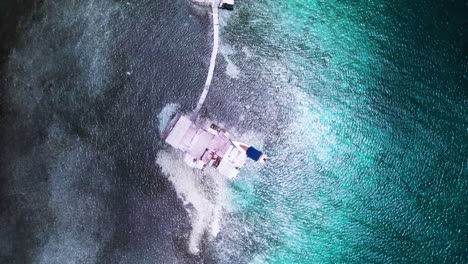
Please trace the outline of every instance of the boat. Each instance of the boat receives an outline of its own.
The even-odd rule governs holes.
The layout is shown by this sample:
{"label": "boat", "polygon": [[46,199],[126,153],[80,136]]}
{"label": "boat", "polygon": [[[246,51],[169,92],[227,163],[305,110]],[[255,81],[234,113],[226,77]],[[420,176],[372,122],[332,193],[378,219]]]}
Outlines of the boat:
{"label": "boat", "polygon": [[239,173],[248,158],[260,162],[264,162],[268,159],[264,153],[249,145],[244,143],[232,140],[229,132],[217,125],[213,123],[205,127],[200,126],[193,121],[186,115],[177,114],[171,121],[163,134],[165,138],[165,142],[174,148],[184,153],[184,161],[188,166],[198,169],[203,169],[207,167],[214,167],[220,174],[225,176],[229,179],[235,178]]}

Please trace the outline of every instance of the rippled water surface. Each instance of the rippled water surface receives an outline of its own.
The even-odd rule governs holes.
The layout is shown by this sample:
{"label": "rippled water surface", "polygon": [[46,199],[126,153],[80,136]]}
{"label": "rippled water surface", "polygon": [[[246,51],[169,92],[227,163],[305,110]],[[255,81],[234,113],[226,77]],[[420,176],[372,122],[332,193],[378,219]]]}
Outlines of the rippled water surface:
{"label": "rippled water surface", "polygon": [[[202,112],[204,118],[218,122],[230,129],[235,137],[263,148],[271,158],[265,167],[249,163],[234,181],[227,182],[210,171],[202,173],[192,171],[180,162],[180,156],[165,146],[160,138],[162,127],[174,111],[188,112],[195,106],[208,68],[211,40],[209,12],[184,1],[119,1],[58,3],[45,0],[22,11],[17,28],[2,26],[2,34],[9,37],[1,49],[7,55],[1,62],[1,163],[0,262],[11,263],[468,263],[467,174],[467,101],[466,6],[463,2],[383,1],[318,1],[310,0],[278,1],[237,1],[234,12],[221,12],[221,48],[213,84]],[[12,23],[13,9],[6,8],[5,22]]]}
{"label": "rippled water surface", "polygon": [[466,89],[466,57],[456,36],[460,36],[460,19],[449,14],[457,6],[448,4],[430,6],[416,3],[391,4],[372,2],[356,4],[333,1],[296,1],[283,4],[250,3],[238,12],[238,20],[231,20],[226,35],[233,45],[244,45],[265,60],[259,66],[274,82],[276,89],[287,90],[295,95],[276,98],[288,101],[290,119],[281,136],[271,136],[271,151],[275,158],[259,175],[245,178],[233,184],[239,207],[247,212],[245,220],[265,240],[259,244],[268,245],[255,258],[258,262],[281,263],[420,262],[466,262],[466,186],[466,142],[461,135],[466,135]]}
{"label": "rippled water surface", "polygon": [[[461,6],[456,3],[433,3],[411,2],[387,3],[380,1],[361,3],[334,1],[290,1],[279,3],[262,1],[244,3],[228,24],[224,33],[225,41],[239,50],[248,51],[261,80],[268,80],[261,88],[276,91],[273,97],[257,101],[260,111],[251,113],[271,122],[281,132],[267,134],[267,149],[273,157],[271,164],[260,170],[246,173],[237,181],[233,183],[235,202],[244,215],[245,235],[253,244],[242,243],[242,250],[257,248],[253,263],[396,263],[465,262],[467,255],[466,197],[467,192],[466,97],[466,54],[462,49]],[[279,120],[270,108],[260,109],[271,100],[285,104],[287,121]],[[246,59],[238,55],[242,76]]]}

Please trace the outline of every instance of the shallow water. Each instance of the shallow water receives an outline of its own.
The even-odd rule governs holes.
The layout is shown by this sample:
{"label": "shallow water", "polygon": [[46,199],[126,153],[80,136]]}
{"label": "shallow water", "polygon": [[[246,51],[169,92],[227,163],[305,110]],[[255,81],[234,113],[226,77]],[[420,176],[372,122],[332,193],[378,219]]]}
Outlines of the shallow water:
{"label": "shallow water", "polygon": [[177,154],[168,150],[160,139],[161,128],[175,108],[186,113],[195,106],[204,82],[210,54],[211,26],[207,11],[180,1],[109,1],[98,4],[88,1],[65,3],[43,1],[21,18],[6,60],[2,61],[1,112],[1,165],[0,262],[5,263],[440,263],[467,263],[467,117],[467,64],[463,26],[464,3],[405,1],[390,4],[382,1],[355,3],[303,0],[281,2],[263,1],[238,1],[235,12],[222,12],[221,48],[212,88],[201,115],[228,127],[237,138],[263,148],[272,159],[264,168],[250,162],[235,181],[230,182],[193,172],[177,162]]}
{"label": "shallow water", "polygon": [[222,38],[238,52],[230,57],[240,70],[241,80],[233,80],[231,90],[244,92],[246,97],[242,99],[252,105],[245,114],[248,125],[266,134],[266,149],[273,158],[271,163],[264,168],[243,173],[239,179],[232,183],[237,208],[242,216],[240,226],[225,234],[231,234],[225,255],[233,260],[250,251],[254,263],[358,263],[367,262],[390,263],[462,263],[467,261],[466,189],[467,185],[466,139],[466,58],[461,41],[463,20],[457,8],[467,8],[455,3],[402,2],[389,4],[382,2],[351,3],[302,0],[277,3],[266,1],[243,3],[227,23]]}

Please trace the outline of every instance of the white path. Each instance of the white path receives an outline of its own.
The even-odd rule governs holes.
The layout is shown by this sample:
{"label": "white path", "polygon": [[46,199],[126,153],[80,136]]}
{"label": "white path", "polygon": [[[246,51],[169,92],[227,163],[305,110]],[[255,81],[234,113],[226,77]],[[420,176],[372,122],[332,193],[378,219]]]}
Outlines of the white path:
{"label": "white path", "polygon": [[211,7],[212,5],[213,23],[213,47],[208,72],[203,91],[195,108],[192,117],[196,117],[204,103],[207,95],[209,91],[213,76],[216,60],[217,55],[219,47],[219,27],[218,8],[219,0],[212,0]]}

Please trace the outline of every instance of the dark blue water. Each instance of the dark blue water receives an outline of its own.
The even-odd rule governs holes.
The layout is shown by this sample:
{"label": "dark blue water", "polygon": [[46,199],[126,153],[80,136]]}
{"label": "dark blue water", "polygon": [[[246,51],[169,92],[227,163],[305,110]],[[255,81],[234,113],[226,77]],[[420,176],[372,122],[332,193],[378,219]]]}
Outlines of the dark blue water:
{"label": "dark blue water", "polygon": [[[172,162],[160,137],[158,116],[164,107],[175,103],[183,113],[195,106],[203,85],[211,50],[211,27],[208,12],[185,1],[121,1],[56,3],[48,0],[37,2],[2,2],[0,114],[0,263],[468,263],[467,188],[467,102],[466,4],[462,2],[380,1],[355,2],[298,0],[281,3],[269,1],[238,1],[235,12],[222,14],[221,51],[212,88],[201,114],[230,128],[234,135],[262,146],[272,158],[266,168],[249,164],[235,181],[214,184],[202,177],[194,179],[179,163]],[[201,233],[200,241],[193,241],[194,230]],[[195,255],[190,244],[199,250]]]}
{"label": "dark blue water", "polygon": [[67,3],[44,1],[21,18],[16,33],[17,40],[10,49],[8,58],[2,66],[2,111],[1,158],[2,198],[0,263],[191,263],[200,258],[188,254],[184,237],[190,230],[187,215],[170,184],[160,173],[155,161],[157,150],[162,143],[159,139],[156,115],[168,101],[178,101],[182,108],[193,108],[199,91],[185,88],[202,86],[209,48],[208,19],[203,12],[199,13],[184,1],[165,3],[152,1],[133,3],[111,1],[100,3],[90,1]]}

